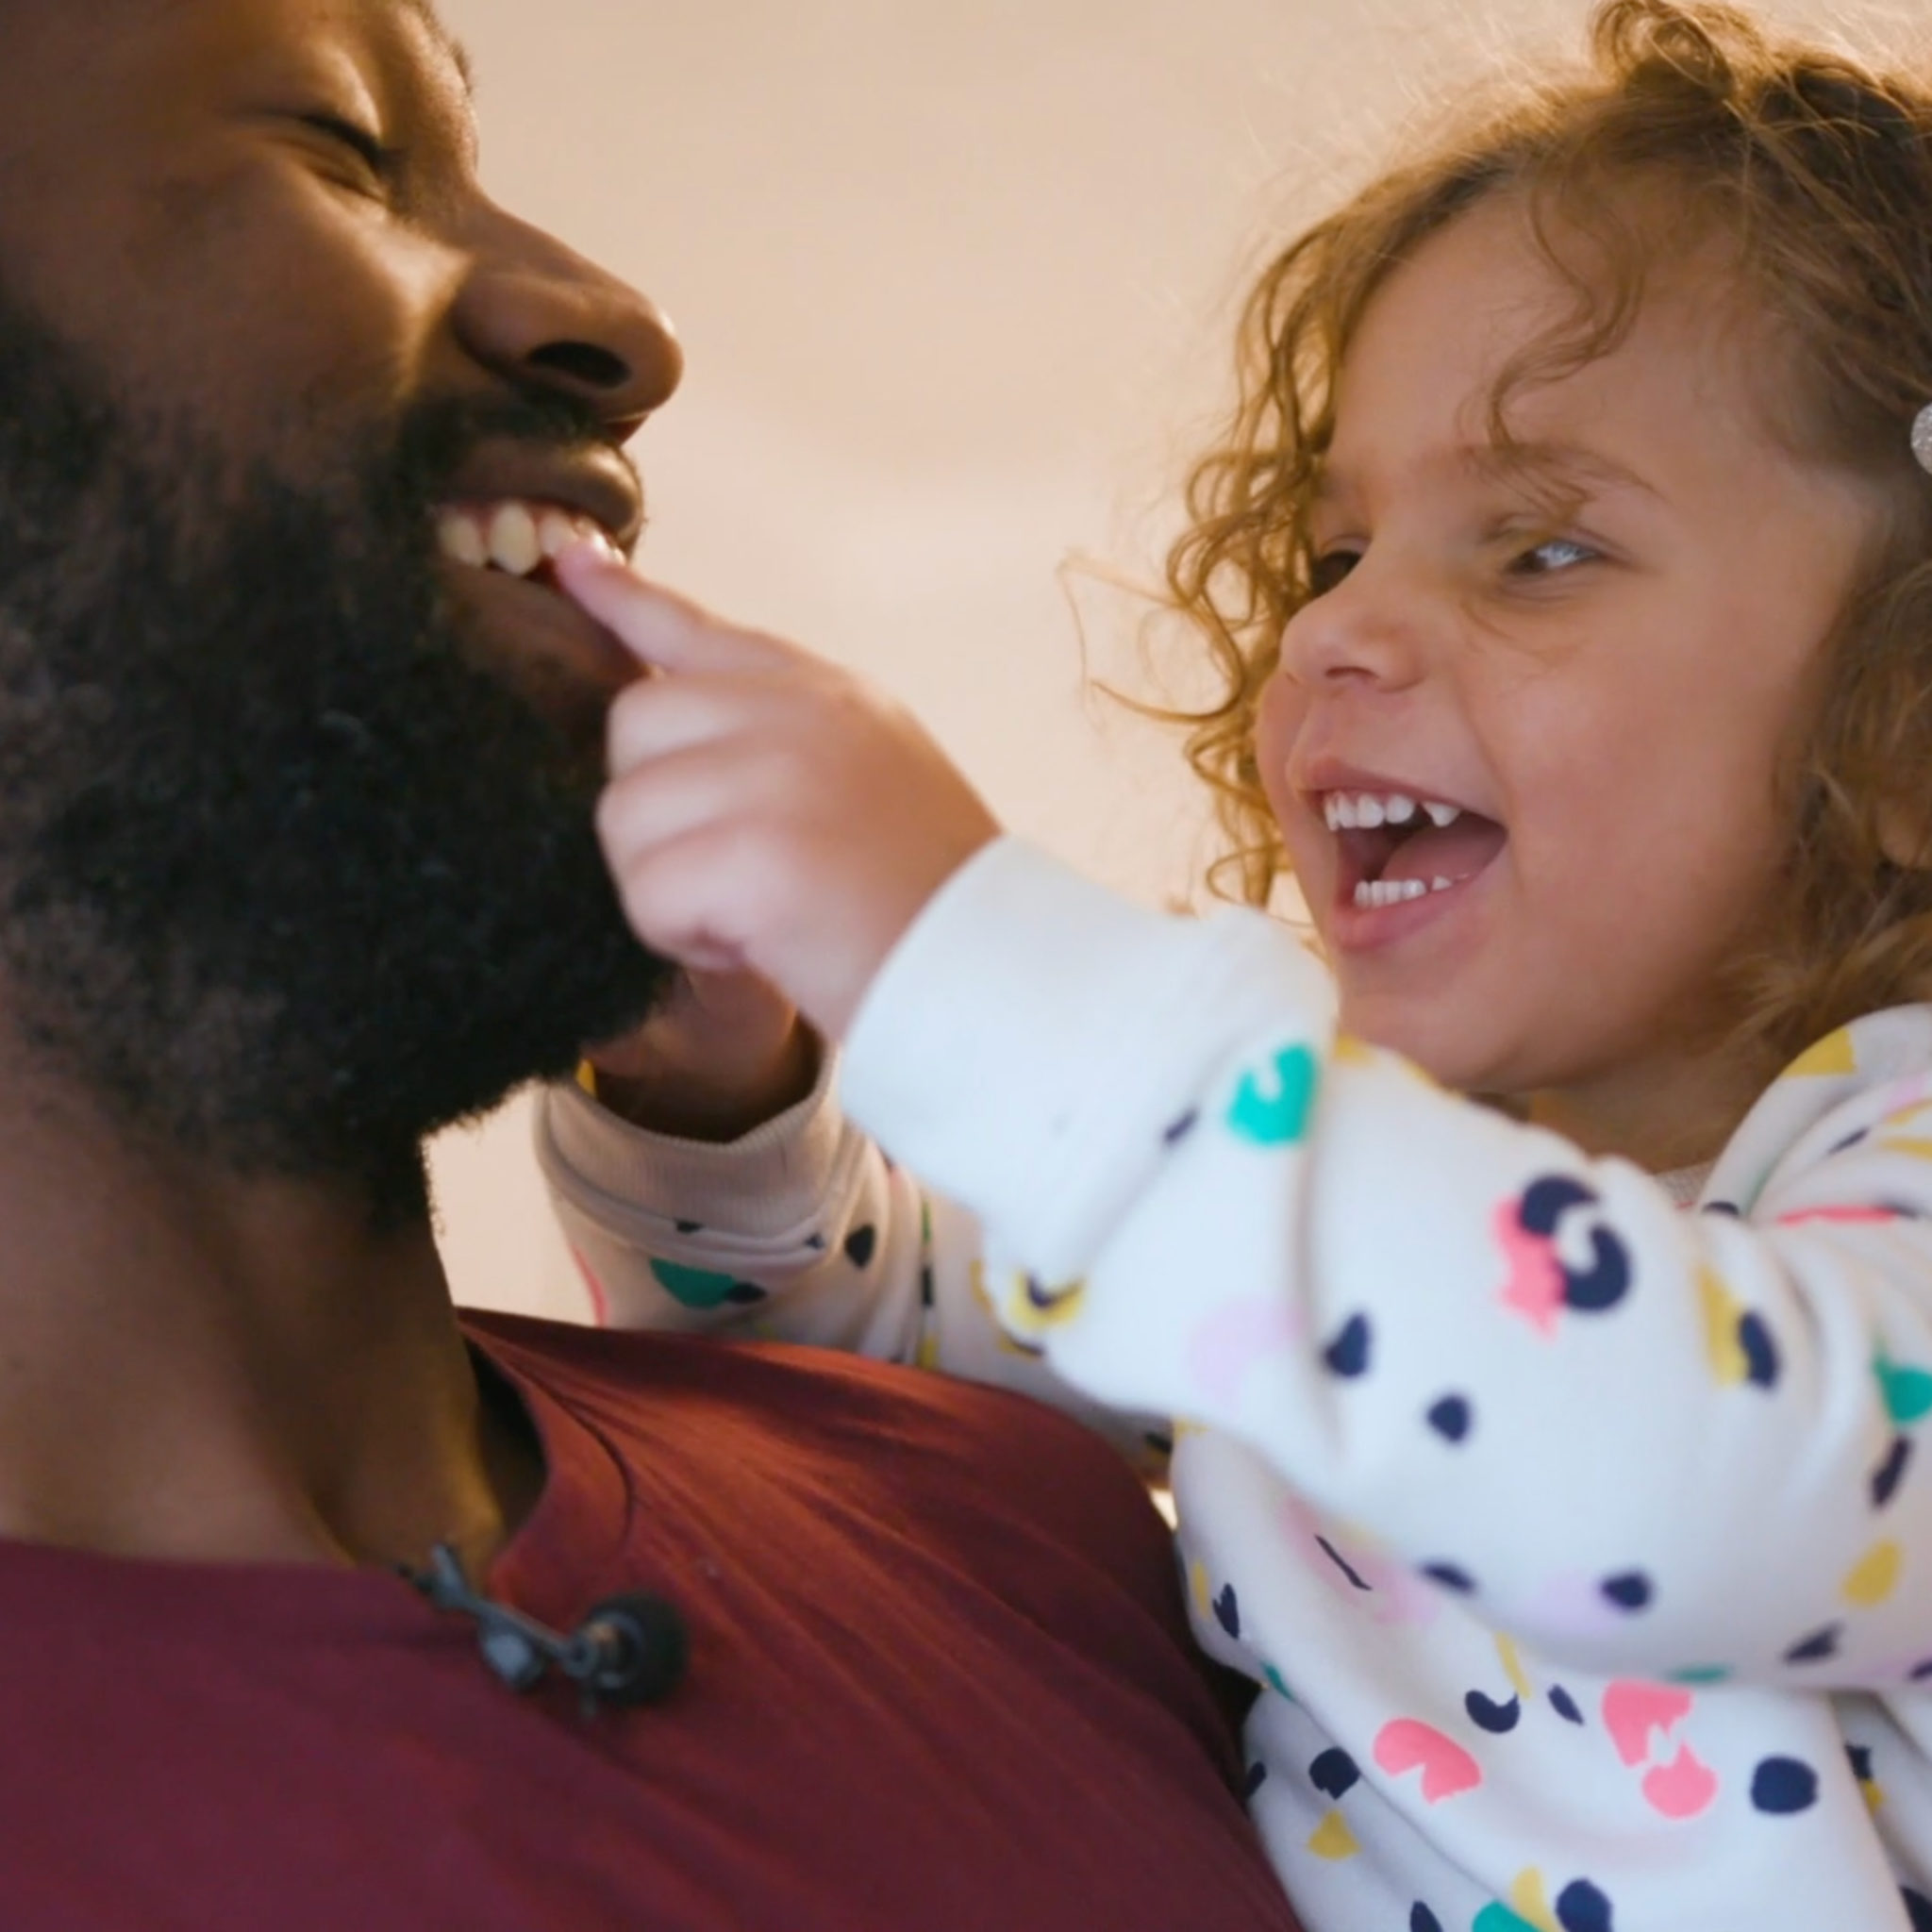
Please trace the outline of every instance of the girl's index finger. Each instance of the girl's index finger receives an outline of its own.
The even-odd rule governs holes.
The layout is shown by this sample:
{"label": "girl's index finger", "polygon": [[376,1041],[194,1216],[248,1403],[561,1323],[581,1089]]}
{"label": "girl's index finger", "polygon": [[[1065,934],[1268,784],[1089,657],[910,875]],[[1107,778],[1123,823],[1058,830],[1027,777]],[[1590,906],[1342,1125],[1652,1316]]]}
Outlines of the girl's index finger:
{"label": "girl's index finger", "polygon": [[644,663],[668,672],[703,669],[721,670],[767,664],[784,649],[774,641],[734,629],[688,600],[654,585],[592,543],[580,541],[558,553],[554,566],[558,581],[566,593]]}

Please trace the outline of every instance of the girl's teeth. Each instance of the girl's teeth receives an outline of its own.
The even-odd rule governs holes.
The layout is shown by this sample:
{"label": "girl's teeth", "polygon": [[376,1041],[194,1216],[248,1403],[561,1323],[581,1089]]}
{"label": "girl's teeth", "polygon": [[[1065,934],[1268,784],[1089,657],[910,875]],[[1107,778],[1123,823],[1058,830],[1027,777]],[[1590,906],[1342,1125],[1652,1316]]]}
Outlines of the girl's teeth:
{"label": "girl's teeth", "polygon": [[1406,826],[1413,824],[1419,811],[1424,812],[1438,828],[1447,826],[1462,815],[1461,808],[1439,802],[1422,801],[1403,793],[1377,794],[1335,791],[1325,794],[1323,804],[1324,817],[1329,830],[1376,829],[1384,825]]}
{"label": "girl's teeth", "polygon": [[491,520],[488,543],[490,561],[511,575],[524,576],[534,571],[544,556],[536,523],[529,509],[513,502],[498,508]]}
{"label": "girl's teeth", "polygon": [[1394,880],[1358,881],[1353,890],[1353,905],[1359,909],[1375,909],[1413,900],[1431,893],[1449,890],[1457,881],[1439,876],[1426,883],[1419,878]]}

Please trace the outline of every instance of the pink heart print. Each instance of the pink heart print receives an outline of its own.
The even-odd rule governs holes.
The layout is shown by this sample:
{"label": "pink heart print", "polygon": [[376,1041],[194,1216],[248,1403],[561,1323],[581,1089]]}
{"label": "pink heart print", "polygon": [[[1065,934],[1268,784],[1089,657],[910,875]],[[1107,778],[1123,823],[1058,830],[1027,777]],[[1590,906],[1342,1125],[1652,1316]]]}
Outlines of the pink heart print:
{"label": "pink heart print", "polygon": [[1692,1698],[1690,1692],[1674,1687],[1638,1680],[1617,1680],[1606,1689],[1602,1702],[1602,1719],[1622,1761],[1628,1767],[1645,1762],[1651,1756],[1650,1735],[1653,1730],[1667,1733],[1691,1710]]}
{"label": "pink heart print", "polygon": [[1718,1780],[1715,1774],[1698,1759],[1689,1744],[1683,1746],[1670,1764],[1651,1768],[1640,1785],[1644,1800],[1660,1815],[1671,1820],[1686,1820],[1696,1816],[1706,1809],[1717,1797]]}
{"label": "pink heart print", "polygon": [[1414,1719],[1397,1719],[1384,1725],[1374,1741],[1374,1757],[1378,1767],[1394,1777],[1420,1767],[1422,1773],[1421,1790],[1424,1803],[1433,1805],[1480,1786],[1483,1775],[1475,1760],[1466,1750],[1434,1727]]}

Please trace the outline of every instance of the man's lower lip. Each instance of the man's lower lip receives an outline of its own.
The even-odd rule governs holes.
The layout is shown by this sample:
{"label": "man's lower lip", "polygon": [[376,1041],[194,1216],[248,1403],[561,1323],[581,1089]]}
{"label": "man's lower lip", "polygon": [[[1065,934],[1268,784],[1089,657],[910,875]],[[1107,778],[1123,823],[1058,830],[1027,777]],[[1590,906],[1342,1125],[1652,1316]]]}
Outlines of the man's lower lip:
{"label": "man's lower lip", "polygon": [[1399,943],[1460,908],[1490,869],[1486,867],[1443,888],[1385,907],[1357,907],[1351,898],[1338,901],[1331,913],[1328,941],[1339,951],[1363,952]]}
{"label": "man's lower lip", "polygon": [[464,604],[500,609],[506,625],[514,621],[529,658],[612,695],[639,675],[638,663],[624,647],[561,591],[549,583],[443,558],[451,588]]}

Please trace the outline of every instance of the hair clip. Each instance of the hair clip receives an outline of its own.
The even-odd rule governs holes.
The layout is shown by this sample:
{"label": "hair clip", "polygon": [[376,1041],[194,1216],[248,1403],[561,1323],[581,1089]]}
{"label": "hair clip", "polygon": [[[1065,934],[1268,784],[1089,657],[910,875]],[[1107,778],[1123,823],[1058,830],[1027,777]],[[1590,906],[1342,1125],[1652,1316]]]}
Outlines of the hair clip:
{"label": "hair clip", "polygon": [[1923,469],[1932,474],[1932,403],[1920,409],[1913,422],[1910,434],[1910,445],[1915,458]]}

